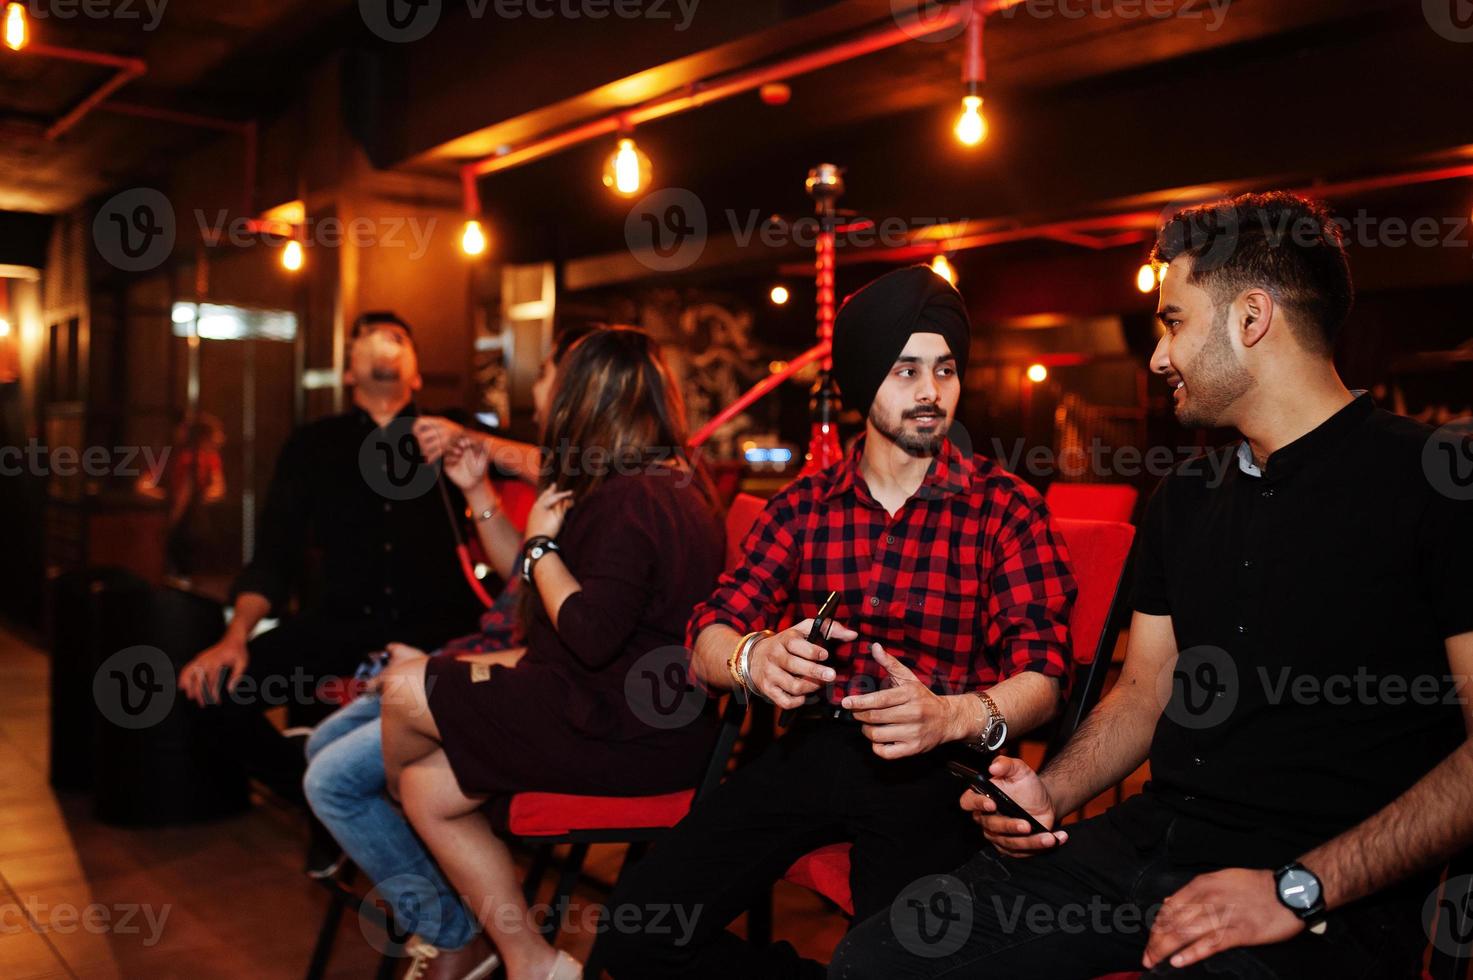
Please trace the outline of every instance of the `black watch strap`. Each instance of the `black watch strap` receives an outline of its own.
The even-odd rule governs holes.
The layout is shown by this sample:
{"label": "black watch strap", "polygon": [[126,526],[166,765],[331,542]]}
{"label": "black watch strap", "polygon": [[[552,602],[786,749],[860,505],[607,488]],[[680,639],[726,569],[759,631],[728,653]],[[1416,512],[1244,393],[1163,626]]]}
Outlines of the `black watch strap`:
{"label": "black watch strap", "polygon": [[532,573],[536,562],[549,553],[560,551],[554,539],[545,535],[538,535],[526,541],[523,546],[521,561],[521,576],[526,583],[532,583]]}
{"label": "black watch strap", "polygon": [[[1316,934],[1324,933],[1326,926],[1326,909],[1322,884],[1316,875],[1297,861],[1292,861],[1277,869],[1274,873],[1275,894],[1281,904],[1297,915]],[[1285,877],[1295,872],[1295,877],[1309,880],[1316,892],[1313,902],[1306,905],[1303,901],[1293,902],[1285,894]]]}

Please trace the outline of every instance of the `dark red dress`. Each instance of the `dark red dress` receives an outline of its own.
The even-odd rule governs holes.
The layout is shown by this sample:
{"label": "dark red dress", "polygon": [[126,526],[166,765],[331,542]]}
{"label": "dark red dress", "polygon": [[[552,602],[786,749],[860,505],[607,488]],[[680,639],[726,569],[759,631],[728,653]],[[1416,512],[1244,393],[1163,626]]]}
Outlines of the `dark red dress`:
{"label": "dark red dress", "polygon": [[679,648],[693,607],[710,594],[724,561],[724,528],[686,474],[660,467],[659,472],[612,476],[572,508],[557,539],[562,558],[582,588],[563,604],[556,630],[538,600],[526,633],[527,653],[515,668],[474,666],[447,656],[429,658],[426,679],[428,702],[454,773],[464,793],[499,798],[526,791],[632,796],[670,792],[696,785],[717,728],[715,708],[697,691],[681,691],[666,683],[686,654]]}

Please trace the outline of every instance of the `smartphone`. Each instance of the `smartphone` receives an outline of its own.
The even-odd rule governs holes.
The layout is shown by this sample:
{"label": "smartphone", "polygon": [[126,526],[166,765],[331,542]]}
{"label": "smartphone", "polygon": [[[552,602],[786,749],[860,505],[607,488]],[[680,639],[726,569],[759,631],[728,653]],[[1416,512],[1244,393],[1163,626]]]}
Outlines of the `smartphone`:
{"label": "smartphone", "polygon": [[831,591],[821,605],[814,617],[814,621],[807,639],[810,643],[821,645],[826,642],[839,596],[838,591]]}
{"label": "smartphone", "polygon": [[989,798],[996,804],[998,813],[1007,817],[1025,820],[1030,826],[1032,834],[1052,834],[1052,832],[1023,807],[1006,794],[985,773],[953,760],[946,763],[950,771],[969,784],[971,789]]}
{"label": "smartphone", "polygon": [[[838,591],[831,591],[826,598],[813,618],[813,624],[806,639],[809,643],[823,646],[827,640],[839,597]],[[794,713],[794,709],[785,709],[779,714],[778,723],[780,727],[787,727]]]}

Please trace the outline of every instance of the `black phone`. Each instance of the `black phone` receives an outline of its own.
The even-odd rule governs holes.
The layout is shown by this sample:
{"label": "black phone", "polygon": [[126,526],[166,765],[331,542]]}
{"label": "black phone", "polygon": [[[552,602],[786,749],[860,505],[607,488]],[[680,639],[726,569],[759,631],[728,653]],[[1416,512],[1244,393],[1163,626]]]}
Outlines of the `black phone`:
{"label": "black phone", "polygon": [[993,800],[997,807],[997,812],[1004,816],[1026,820],[1034,834],[1053,834],[1040,821],[997,786],[985,773],[959,762],[953,760],[947,762],[948,769],[955,775],[967,782],[973,790]]}
{"label": "black phone", "polygon": [[[822,645],[826,642],[840,594],[836,591],[831,591],[826,598],[813,618],[813,624],[807,637],[808,642],[817,645]],[[784,728],[788,726],[794,713],[794,709],[785,709],[779,714],[778,725]]]}
{"label": "black phone", "polygon": [[827,639],[839,596],[838,591],[831,591],[820,607],[814,617],[814,621],[807,638],[808,642],[817,645],[822,645]]}

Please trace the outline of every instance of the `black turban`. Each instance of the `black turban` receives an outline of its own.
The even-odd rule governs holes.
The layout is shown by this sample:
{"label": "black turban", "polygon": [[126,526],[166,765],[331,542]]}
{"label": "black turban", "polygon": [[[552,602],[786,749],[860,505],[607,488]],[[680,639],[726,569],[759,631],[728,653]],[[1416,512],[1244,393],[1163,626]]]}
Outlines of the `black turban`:
{"label": "black turban", "polygon": [[965,372],[970,346],[970,325],[963,298],[951,284],[923,264],[886,273],[847,297],[836,315],[832,351],[833,375],[838,384],[844,405],[867,416],[877,391],[911,337],[915,333],[937,333],[946,339],[955,358],[959,378]]}

